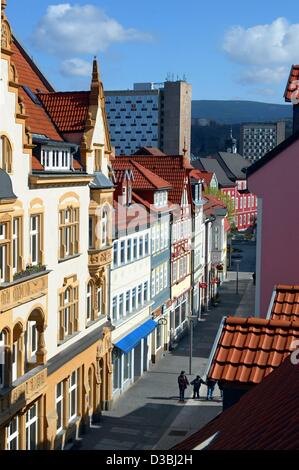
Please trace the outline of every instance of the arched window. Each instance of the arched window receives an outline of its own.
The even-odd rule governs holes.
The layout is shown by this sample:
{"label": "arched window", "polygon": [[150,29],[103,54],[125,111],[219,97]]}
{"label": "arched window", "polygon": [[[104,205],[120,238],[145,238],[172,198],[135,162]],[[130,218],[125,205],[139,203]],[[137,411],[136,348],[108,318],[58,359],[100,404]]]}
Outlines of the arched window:
{"label": "arched window", "polygon": [[12,169],[12,148],[10,143],[7,137],[5,136],[1,136],[0,149],[0,167],[8,173],[11,173]]}
{"label": "arched window", "polygon": [[105,207],[102,212],[102,246],[107,246],[108,244],[108,211]]}
{"label": "arched window", "polygon": [[89,281],[87,288],[87,312],[86,314],[87,318],[87,322],[90,322],[92,319],[92,291],[93,291],[92,287],[92,283],[90,282]]}

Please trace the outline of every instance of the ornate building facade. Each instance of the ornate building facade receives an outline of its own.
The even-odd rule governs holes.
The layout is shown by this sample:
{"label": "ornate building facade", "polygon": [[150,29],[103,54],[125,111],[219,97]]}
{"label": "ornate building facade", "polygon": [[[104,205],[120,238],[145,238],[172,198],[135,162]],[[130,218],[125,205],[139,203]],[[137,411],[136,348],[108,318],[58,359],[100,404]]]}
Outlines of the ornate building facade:
{"label": "ornate building facade", "polygon": [[111,216],[113,196],[113,185],[109,178],[110,143],[105,111],[103,87],[95,60],[90,91],[56,93],[12,34],[5,12],[6,2],[2,2],[0,130],[0,387],[0,449],[42,449],[67,448],[82,429],[98,417],[102,409],[108,408],[112,398],[112,355],[111,328],[108,320],[109,273],[112,257],[112,243]]}

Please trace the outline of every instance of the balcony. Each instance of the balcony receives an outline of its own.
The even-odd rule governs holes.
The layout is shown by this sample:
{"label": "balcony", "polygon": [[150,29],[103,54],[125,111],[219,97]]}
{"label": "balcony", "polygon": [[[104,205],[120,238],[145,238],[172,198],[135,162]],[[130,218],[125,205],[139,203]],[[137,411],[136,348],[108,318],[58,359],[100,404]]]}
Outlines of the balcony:
{"label": "balcony", "polygon": [[47,368],[43,366],[38,366],[15,381],[11,387],[0,390],[0,422],[4,421],[12,416],[22,408],[26,406],[38,397],[45,389],[47,385]]}
{"label": "balcony", "polygon": [[2,283],[0,286],[0,313],[2,313],[18,306],[47,294],[48,290],[48,275],[50,271],[46,270],[44,268],[36,272],[26,271],[19,274],[19,277],[12,282],[8,283]]}
{"label": "balcony", "polygon": [[100,249],[89,250],[88,255],[89,253],[89,257],[88,266],[90,274],[92,277],[100,273],[107,265],[111,264],[112,260],[112,246],[107,246],[107,247]]}

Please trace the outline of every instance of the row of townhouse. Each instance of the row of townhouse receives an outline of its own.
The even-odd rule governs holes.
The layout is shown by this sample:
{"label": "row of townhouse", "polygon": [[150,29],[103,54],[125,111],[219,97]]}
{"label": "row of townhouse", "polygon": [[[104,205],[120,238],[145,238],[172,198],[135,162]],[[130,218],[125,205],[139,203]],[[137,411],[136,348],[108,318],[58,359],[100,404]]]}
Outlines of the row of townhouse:
{"label": "row of townhouse", "polygon": [[167,156],[155,149],[143,149],[132,157],[115,157],[112,152],[106,116],[104,94],[96,59],[93,63],[90,90],[81,92],[56,92],[17,40],[13,37],[2,1],[1,17],[0,138],[0,449],[65,449],[72,446],[79,433],[100,419],[102,410],[108,409],[116,398],[133,383],[177,341],[187,328],[190,314],[199,317],[216,291],[218,278],[226,274],[226,209],[212,196],[204,196],[202,179],[184,156]]}

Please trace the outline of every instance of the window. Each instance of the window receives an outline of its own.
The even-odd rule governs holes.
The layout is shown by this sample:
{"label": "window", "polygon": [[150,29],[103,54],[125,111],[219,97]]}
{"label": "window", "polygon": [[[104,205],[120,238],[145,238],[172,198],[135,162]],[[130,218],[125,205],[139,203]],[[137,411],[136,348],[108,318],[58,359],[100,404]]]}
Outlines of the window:
{"label": "window", "polygon": [[17,355],[18,343],[17,341],[13,343],[12,354],[12,382],[13,382],[18,378],[17,361]]}
{"label": "window", "polygon": [[27,412],[26,415],[26,450],[34,450],[37,448],[38,438],[38,406],[36,402]]}
{"label": "window", "polygon": [[67,209],[60,211],[60,225],[59,229],[60,235],[60,258],[63,259],[69,256],[72,256],[79,253],[79,208],[69,207]]}
{"label": "window", "polygon": [[94,247],[94,234],[95,230],[94,217],[90,216],[89,219],[89,249],[93,249]]}
{"label": "window", "polygon": [[86,303],[87,301],[86,310],[86,314],[87,322],[90,322],[92,318],[92,284],[89,282],[87,286],[87,292]]}
{"label": "window", "polygon": [[128,354],[124,354],[123,356],[123,360],[124,366],[123,368],[124,380],[130,379],[132,374],[132,353],[131,350]]}
{"label": "window", "polygon": [[121,241],[120,256],[120,260],[121,264],[125,264],[125,241]]}
{"label": "window", "polygon": [[146,257],[149,253],[149,236],[147,233],[145,236],[145,242],[144,249],[145,253],[144,253]]}
{"label": "window", "polygon": [[137,290],[136,287],[132,289],[132,310],[134,311],[136,308],[136,294]]}
{"label": "window", "polygon": [[56,432],[59,433],[63,428],[63,418],[64,402],[63,397],[64,389],[63,382],[61,382],[57,384],[56,389],[56,404],[57,424],[57,428]]}
{"label": "window", "polygon": [[51,149],[47,148],[42,148],[41,153],[41,163],[45,169],[50,171],[53,170],[70,170],[71,166],[71,154],[69,149],[65,150],[60,149],[56,148]]}
{"label": "window", "polygon": [[103,303],[102,288],[100,287],[98,288],[97,289],[97,298],[98,312],[98,316],[104,315],[103,314]]}
{"label": "window", "polygon": [[139,257],[143,257],[143,237],[140,237],[139,240]]}
{"label": "window", "polygon": [[77,392],[78,382],[77,384],[78,379],[78,375],[77,371],[74,371],[71,375],[69,381],[69,422],[77,416]]}
{"label": "window", "polygon": [[119,297],[119,317],[120,319],[123,318],[124,314],[124,294],[120,294]]}
{"label": "window", "polygon": [[126,315],[128,315],[131,311],[131,292],[130,290],[126,292]]}
{"label": "window", "polygon": [[37,332],[36,323],[35,321],[28,321],[27,325],[26,338],[26,357],[27,361],[29,361],[33,359],[34,358],[37,351],[37,346],[38,346],[37,342],[38,336]]}
{"label": "window", "polygon": [[30,240],[31,260],[31,264],[33,265],[37,265],[40,261],[40,219],[41,219],[40,215],[35,215],[30,217]]}
{"label": "window", "polygon": [[133,256],[134,260],[136,260],[138,255],[137,254],[137,238],[134,238],[133,243]]}
{"label": "window", "polygon": [[19,448],[19,425],[18,418],[16,415],[11,421],[8,427],[7,434],[7,449],[10,450],[18,450]]}
{"label": "window", "polygon": [[14,273],[18,272],[20,263],[20,219],[18,218],[14,218],[16,219],[13,219],[13,248],[13,273]]}
{"label": "window", "polygon": [[8,173],[12,173],[12,148],[10,143],[7,137],[5,136],[1,136],[0,149],[0,166],[2,169]]}
{"label": "window", "polygon": [[6,364],[5,356],[6,336],[4,331],[0,332],[0,389],[4,387],[5,383],[5,362]]}
{"label": "window", "polygon": [[0,282],[5,282],[9,281],[9,271],[8,266],[9,258],[8,258],[10,247],[10,243],[8,237],[8,224],[6,223],[1,223],[0,226]]}
{"label": "window", "polygon": [[147,280],[144,284],[144,302],[145,304],[148,300],[148,282]]}
{"label": "window", "polygon": [[113,266],[116,267],[117,267],[118,263],[118,243],[119,242],[115,241],[113,247]]}
{"label": "window", "polygon": [[162,343],[162,325],[160,324],[159,323],[156,329],[156,349],[159,349],[161,347]]}
{"label": "window", "polygon": [[143,303],[142,294],[142,285],[141,283],[138,287],[138,304],[140,307]]}
{"label": "window", "polygon": [[113,296],[112,305],[112,319],[113,321],[117,321],[117,296],[115,296],[114,298]]}
{"label": "window", "polygon": [[127,262],[131,262],[132,258],[132,240],[131,238],[127,240]]}
{"label": "window", "polygon": [[76,284],[65,289],[60,295],[59,323],[59,340],[62,341],[73,334],[78,330],[78,285]]}
{"label": "window", "polygon": [[108,213],[107,209],[104,208],[102,212],[102,238],[101,240],[102,246],[107,246],[108,244]]}

